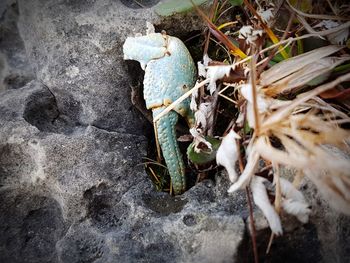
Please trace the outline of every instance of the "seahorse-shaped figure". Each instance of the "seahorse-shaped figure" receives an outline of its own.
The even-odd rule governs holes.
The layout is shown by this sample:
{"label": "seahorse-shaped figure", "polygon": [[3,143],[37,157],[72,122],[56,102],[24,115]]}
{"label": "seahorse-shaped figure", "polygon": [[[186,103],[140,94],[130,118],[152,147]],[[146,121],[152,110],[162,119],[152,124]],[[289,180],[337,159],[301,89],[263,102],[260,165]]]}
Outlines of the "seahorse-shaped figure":
{"label": "seahorse-shaped figure", "polygon": [[[142,68],[145,72],[144,81],[144,98],[146,102],[146,107],[153,110],[153,119],[169,105],[194,86],[196,79],[196,69],[192,57],[184,44],[180,39],[161,33],[151,33],[144,36],[128,37],[123,45],[124,59],[127,59],[139,61]],[[194,123],[194,119],[192,111],[190,109],[190,100],[187,98],[175,107],[174,111],[171,111],[159,119],[156,123],[157,134],[159,143],[167,166],[171,177],[173,189],[175,194],[180,194],[184,192],[186,187],[185,168],[181,153],[177,141],[175,129],[179,114],[185,118],[191,127]]]}

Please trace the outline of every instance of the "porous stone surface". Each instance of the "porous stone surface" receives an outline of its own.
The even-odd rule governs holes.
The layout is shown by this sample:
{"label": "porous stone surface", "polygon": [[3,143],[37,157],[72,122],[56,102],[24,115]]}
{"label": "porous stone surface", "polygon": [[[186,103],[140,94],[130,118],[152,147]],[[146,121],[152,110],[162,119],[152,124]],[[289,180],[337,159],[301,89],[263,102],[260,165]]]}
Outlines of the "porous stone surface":
{"label": "porous stone surface", "polygon": [[[165,29],[169,34],[184,37],[193,31],[200,30],[203,25],[195,14],[189,13],[164,19],[157,17],[152,8],[157,0],[141,1],[145,8],[141,8],[135,1],[113,0],[5,0],[0,3],[0,263],[79,262],[246,262],[252,258],[245,220],[249,216],[244,191],[227,195],[229,184],[226,174],[217,174],[215,182],[208,180],[201,182],[182,195],[175,197],[156,191],[142,165],[142,157],[147,155],[147,139],[152,134],[151,125],[135,110],[130,101],[130,85],[138,85],[142,80],[142,72],[137,63],[123,61],[122,45],[126,37],[145,30],[145,21],[153,22],[157,29]],[[325,204],[316,204],[319,208],[309,224],[303,227],[299,226],[298,238],[294,243],[288,241],[294,237],[293,232],[285,239],[281,239],[270,262],[278,262],[279,256],[295,252],[314,255],[309,262],[337,262],[348,262],[349,231],[347,218],[332,213]],[[307,244],[298,242],[304,239],[310,241],[307,250],[300,246],[293,250],[293,244]],[[326,217],[322,217],[323,210],[328,212]]]}
{"label": "porous stone surface", "polygon": [[[173,27],[172,20],[160,20],[150,7],[158,1],[147,1],[148,8],[139,8],[126,1],[9,0],[1,2],[0,39],[0,197],[0,262],[214,262],[233,262],[245,228],[242,217],[234,212],[240,210],[227,195],[221,197],[211,181],[201,183],[182,196],[174,198],[167,194],[156,192],[142,165],[142,159],[147,153],[147,137],[151,132],[152,126],[135,110],[130,101],[130,87],[143,79],[138,64],[123,61],[122,44],[127,36],[139,32],[145,32],[146,20],[166,29]],[[189,14],[182,17],[185,23],[172,32],[188,32],[199,28],[200,23],[188,23],[199,19]]]}
{"label": "porous stone surface", "polygon": [[0,2],[0,92],[6,89],[16,88],[20,88],[35,77],[34,73],[30,65],[27,55],[25,51],[23,39],[19,35],[17,24],[19,16],[18,4],[16,0],[4,0]]}
{"label": "porous stone surface", "polygon": [[[266,262],[282,262],[301,262],[305,263],[314,262],[349,262],[350,258],[350,237],[349,233],[350,223],[350,218],[334,210],[324,199],[315,186],[308,178],[304,178],[300,187],[308,203],[312,209],[308,223],[303,225],[294,217],[283,213],[281,217],[284,234],[280,237],[275,237],[268,255],[266,255],[267,244],[271,234],[269,230],[267,221],[260,210],[254,211],[254,217],[255,227],[257,231],[257,245],[261,261]],[[242,262],[253,262],[252,249],[248,240],[244,239],[238,251],[239,257],[248,260]],[[282,177],[292,181],[295,175],[295,170],[288,168],[283,168],[280,171]],[[250,217],[246,220],[247,228],[251,232],[250,221]]]}

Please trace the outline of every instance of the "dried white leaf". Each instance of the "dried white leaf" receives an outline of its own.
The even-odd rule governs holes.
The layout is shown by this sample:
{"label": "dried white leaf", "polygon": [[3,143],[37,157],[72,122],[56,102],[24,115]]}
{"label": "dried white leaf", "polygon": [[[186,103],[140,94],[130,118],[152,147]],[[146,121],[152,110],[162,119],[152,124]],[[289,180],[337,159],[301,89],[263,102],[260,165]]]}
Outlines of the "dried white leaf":
{"label": "dried white leaf", "polygon": [[[350,216],[350,164],[349,160],[338,154],[324,148],[316,145],[309,141],[308,137],[304,138],[296,133],[288,135],[293,135],[301,145],[286,136],[277,135],[288,152],[279,150],[269,145],[267,137],[262,136],[256,140],[254,146],[261,156],[273,162],[295,168],[303,171],[305,175],[315,184],[319,191],[328,202],[337,210]],[[319,124],[321,129],[324,125]],[[275,136],[278,132],[274,132]],[[287,133],[287,130],[282,131]],[[309,127],[313,130],[312,126]],[[306,120],[304,117],[304,123]],[[298,131],[302,132],[306,131]]]}
{"label": "dried white leaf", "polygon": [[[205,130],[207,126],[207,121],[206,116],[204,112],[198,109],[195,113],[194,115],[195,117],[197,127],[198,126],[203,127],[202,129]],[[202,105],[201,103],[200,105]]]}
{"label": "dried white leaf", "polygon": [[280,178],[280,183],[281,191],[282,195],[288,199],[290,199],[301,202],[306,202],[304,197],[302,193],[298,190],[296,189],[292,183],[287,180],[283,178]]}
{"label": "dried white leaf", "polygon": [[264,10],[258,9],[257,12],[261,18],[266,24],[270,26],[273,20],[274,16],[273,11],[275,10],[272,8],[268,8],[270,9]]}
{"label": "dried white leaf", "polygon": [[244,70],[244,76],[247,77],[250,71],[250,68],[249,67],[245,67]]}
{"label": "dried white leaf", "polygon": [[212,147],[211,143],[206,140],[205,139],[203,135],[198,132],[196,128],[191,128],[189,131],[193,137],[194,149],[194,151],[198,153],[201,152],[201,149],[198,147],[200,143],[201,143],[205,144],[208,148],[210,152],[212,151]]}
{"label": "dried white leaf", "polygon": [[236,120],[236,124],[239,126],[243,126],[244,125],[245,117],[243,113],[241,112],[240,112]]}
{"label": "dried white leaf", "polygon": [[254,30],[252,26],[244,26],[239,30],[239,34],[238,38],[243,39],[245,39],[246,43],[255,45],[255,41],[259,39],[258,38],[262,36],[264,32],[263,30]]}
{"label": "dried white leaf", "polygon": [[196,126],[199,127],[201,127],[203,131],[205,131],[212,126],[212,123],[209,123],[209,120],[212,119],[212,115],[214,112],[213,108],[213,104],[210,102],[204,102],[199,105],[198,109],[195,113]]}
{"label": "dried white leaf", "polygon": [[203,77],[206,78],[207,76],[207,68],[209,64],[209,62],[211,62],[212,61],[207,54],[204,54],[202,61],[204,62],[199,61],[198,63],[197,61],[198,69],[198,75]]}
{"label": "dried white leaf", "polygon": [[240,85],[240,90],[242,95],[248,102],[253,103],[252,86],[251,84],[247,83],[248,84],[244,84]]}
{"label": "dried white leaf", "polygon": [[260,76],[260,83],[263,87],[271,84],[276,81],[281,79],[297,71],[301,68],[307,65],[311,65],[316,61],[322,58],[330,55],[338,51],[344,47],[333,45],[328,46],[319,48],[300,55],[294,57],[283,61],[272,67],[268,70],[263,72]]}
{"label": "dried white leaf", "polygon": [[247,104],[247,110],[246,115],[249,127],[254,128],[255,130],[256,125],[255,121],[254,108],[253,104],[249,102]]}
{"label": "dried white leaf", "polygon": [[284,78],[274,83],[268,87],[264,92],[270,95],[273,95],[294,89],[302,86],[306,84],[317,77],[324,75],[325,76],[333,70],[337,66],[341,64],[350,59],[350,56],[344,56],[342,57],[328,57],[322,58],[312,63],[305,66],[299,70]]}
{"label": "dried white leaf", "polygon": [[253,27],[251,26],[244,26],[239,30],[239,34],[238,38],[242,39],[246,39],[253,31]]}
{"label": "dried white leaf", "polygon": [[[346,28],[337,32],[333,33],[327,35],[327,39],[333,44],[337,44],[339,45],[344,44],[344,42],[348,39],[349,35],[349,28]],[[319,27],[317,28],[323,27],[327,29],[331,29],[339,26],[341,25],[337,22],[330,20],[323,20],[323,21],[316,25],[315,28]]]}
{"label": "dried white leaf", "polygon": [[[198,90],[194,90],[191,95],[190,109],[195,112],[198,108],[196,100],[198,97]],[[198,83],[197,81],[196,86]]]}
{"label": "dried white leaf", "polygon": [[[262,113],[266,112],[270,104],[267,99],[264,95],[257,92],[257,104],[259,112]],[[252,89],[252,85],[250,84],[243,84],[239,87],[241,87],[241,93],[244,98],[250,103],[253,104],[253,98]],[[257,87],[258,89],[260,88],[258,87]]]}
{"label": "dried white leaf", "polygon": [[204,66],[206,66],[207,67],[212,60],[208,55],[209,54],[204,54],[203,58],[203,62]]}
{"label": "dried white leaf", "polygon": [[260,136],[256,141],[254,145],[256,150],[263,158],[276,163],[288,166],[289,167],[293,167],[302,170],[308,165],[308,160],[301,154],[295,154],[294,152],[288,153],[284,151],[276,149],[269,143],[268,144],[269,139],[264,136]]}
{"label": "dried white leaf", "polygon": [[289,214],[296,216],[299,221],[305,224],[306,222],[307,224],[309,217],[310,212],[311,214],[311,210],[308,204],[304,202],[300,202],[296,200],[290,199],[283,199],[282,202],[282,206],[283,210]]}
{"label": "dried white leaf", "polygon": [[146,32],[147,36],[149,34],[155,33],[155,29],[153,24],[147,21],[146,22],[146,27],[147,27]]}
{"label": "dried white leaf", "polygon": [[339,26],[339,23],[335,21],[331,20],[324,20],[322,21],[313,27],[315,28],[326,27],[324,28],[329,29]]}
{"label": "dried white leaf", "polygon": [[303,195],[300,191],[296,189],[292,183],[287,180],[283,178],[280,178],[280,181],[281,193],[284,198],[282,200],[282,207],[284,210],[286,212],[297,217],[298,220],[303,223],[307,223],[309,218],[309,214],[311,213],[311,210]]}
{"label": "dried white leaf", "polygon": [[243,172],[240,176],[237,182],[236,181],[233,185],[232,184],[228,190],[229,193],[231,193],[243,188],[249,184],[250,180],[254,174],[255,171],[258,164],[259,159],[259,155],[255,150],[255,149],[248,146],[247,150],[248,154],[247,163]]}
{"label": "dried white leaf", "polygon": [[283,232],[281,222],[279,216],[272,205],[271,204],[267,194],[266,188],[264,184],[267,180],[259,176],[254,176],[251,181],[251,184],[250,184],[254,202],[261,210],[266,218],[272,231],[275,235],[282,235]]}
{"label": "dried white leaf", "polygon": [[[350,184],[350,177],[348,173],[341,176],[338,174],[333,175],[331,171],[325,172],[327,171],[314,171],[310,169],[306,169],[308,170],[304,170],[306,176],[314,183],[324,199],[328,201],[333,208],[338,211],[347,215],[350,215],[350,209],[349,188],[345,186]],[[343,185],[340,188],[339,185]]]}
{"label": "dried white leaf", "polygon": [[230,65],[222,65],[218,66],[209,66],[207,72],[207,78],[211,79],[210,80],[210,82],[207,88],[210,92],[211,96],[213,94],[216,89],[216,81],[223,78],[225,76],[229,76],[232,66]]}
{"label": "dried white leaf", "polygon": [[206,78],[207,72],[206,73],[206,68],[202,62],[198,61],[197,63],[198,73],[199,76]]}
{"label": "dried white leaf", "polygon": [[344,44],[347,39],[348,39],[349,35],[349,29],[344,29],[334,33],[328,34],[327,38],[332,44],[336,44],[340,45]]}
{"label": "dried white leaf", "polygon": [[237,145],[235,139],[239,139],[240,137],[239,135],[232,130],[231,130],[223,139],[219,148],[216,155],[216,161],[218,165],[220,165],[224,166],[228,173],[230,181],[232,182],[236,182],[237,178],[237,174],[235,170],[235,164],[238,158],[238,150]]}
{"label": "dried white leaf", "polygon": [[[250,127],[255,128],[255,123],[254,108],[253,104],[252,85],[250,84],[243,84],[239,87],[241,87],[241,93],[244,98],[248,101],[247,106],[247,117],[248,123]],[[259,113],[263,113],[267,111],[270,103],[266,97],[260,93],[257,93],[257,101],[258,111]]]}

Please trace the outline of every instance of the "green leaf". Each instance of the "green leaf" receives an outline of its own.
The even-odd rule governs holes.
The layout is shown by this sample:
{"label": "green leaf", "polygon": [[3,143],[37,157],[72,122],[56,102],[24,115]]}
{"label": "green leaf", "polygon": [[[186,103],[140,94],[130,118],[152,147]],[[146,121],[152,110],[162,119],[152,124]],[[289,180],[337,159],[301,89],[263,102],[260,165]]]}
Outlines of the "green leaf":
{"label": "green leaf", "polygon": [[[279,53],[277,54],[272,58],[270,62],[272,62],[272,66],[273,65],[282,61],[285,59],[282,55],[283,54]],[[291,56],[291,50],[289,46],[285,48],[286,53],[290,56]],[[272,44],[272,42],[271,41],[267,41],[266,46],[267,47],[271,46]]]}
{"label": "green leaf", "polygon": [[233,6],[241,6],[243,4],[243,0],[229,0],[230,4]]}
{"label": "green leaf", "polygon": [[[285,58],[281,55],[283,54],[279,53],[275,55],[272,59],[272,61],[273,61],[278,63],[284,60]],[[289,56],[290,54],[290,47],[286,47],[285,51],[286,51]]]}
{"label": "green leaf", "polygon": [[192,143],[188,146],[187,151],[187,156],[190,161],[195,164],[200,164],[198,165],[205,164],[211,162],[215,160],[217,151],[221,143],[222,142],[218,139],[217,139],[210,137],[205,137],[206,140],[212,144],[212,151],[208,153],[209,152],[202,152],[198,153],[194,151],[194,143]]}
{"label": "green leaf", "polygon": [[244,124],[244,134],[249,134],[252,130],[250,126],[249,125],[248,121],[246,120]]}
{"label": "green leaf", "polygon": [[158,15],[163,16],[169,16],[173,15],[177,13],[182,13],[190,10],[194,7],[193,6],[192,2],[196,5],[200,5],[208,1],[209,0],[191,0],[193,1],[187,0],[180,0],[176,1],[172,0],[173,1],[162,2],[158,3],[155,7],[155,11]]}
{"label": "green leaf", "polygon": [[348,64],[346,64],[338,66],[332,70],[334,71],[332,72],[341,73],[345,73],[350,70],[350,63]]}
{"label": "green leaf", "polygon": [[312,4],[312,0],[290,0],[290,4],[294,7],[303,12],[307,13],[311,11],[313,6]]}
{"label": "green leaf", "polygon": [[297,54],[300,55],[304,53],[304,48],[303,43],[301,39],[298,39],[297,42]]}
{"label": "green leaf", "polygon": [[328,72],[323,74],[319,76],[318,76],[311,80],[306,84],[309,86],[316,86],[322,83],[328,79],[331,73],[332,72]]}

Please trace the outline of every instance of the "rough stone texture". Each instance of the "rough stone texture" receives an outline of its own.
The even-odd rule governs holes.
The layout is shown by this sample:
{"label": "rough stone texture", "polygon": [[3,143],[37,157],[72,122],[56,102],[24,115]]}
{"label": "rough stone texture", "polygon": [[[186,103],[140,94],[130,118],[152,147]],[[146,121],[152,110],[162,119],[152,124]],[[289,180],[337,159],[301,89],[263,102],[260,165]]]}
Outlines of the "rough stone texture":
{"label": "rough stone texture", "polygon": [[[302,225],[296,218],[285,214],[281,216],[284,234],[282,237],[275,237],[269,256],[265,255],[268,241],[270,237],[270,231],[268,231],[268,224],[261,211],[254,211],[254,220],[256,223],[256,228],[259,230],[257,235],[259,255],[264,262],[280,262],[282,257],[284,262],[303,262],[307,263],[314,262],[350,262],[350,237],[349,232],[350,222],[350,218],[336,211],[324,200],[319,192],[313,184],[306,178],[305,178],[302,184],[301,189],[306,199],[312,208],[312,212],[310,216],[309,223]],[[239,258],[245,258],[248,260],[242,262],[249,262],[253,261],[252,250],[246,239],[241,245],[239,252]],[[294,177],[295,171],[291,169],[281,169],[281,175],[290,180]],[[247,224],[250,220],[248,217]]]}
{"label": "rough stone texture", "polygon": [[350,217],[348,217],[335,211],[329,205],[320,195],[315,186],[310,183],[304,184],[304,191],[313,209],[313,213],[311,219],[315,225],[320,245],[320,251],[323,262],[350,262]]}
{"label": "rough stone texture", "polygon": [[[136,85],[143,79],[138,64],[123,62],[121,48],[126,36],[145,31],[145,20],[155,23],[157,27],[182,38],[201,27],[198,17],[191,13],[162,20],[155,15],[150,7],[158,1],[142,1],[148,8],[138,8],[134,1],[60,0],[8,0],[0,2],[0,251],[0,262],[215,262],[251,262],[252,252],[244,222],[248,215],[244,191],[227,195],[229,184],[226,176],[218,174],[213,182],[208,180],[198,184],[181,196],[175,198],[155,191],[141,164],[147,149],[147,139],[152,127],[135,111],[130,102],[130,84]],[[274,253],[269,262],[279,262],[280,256],[295,254],[310,260],[305,262],[349,262],[349,219],[336,214],[317,198],[309,188],[315,211],[310,224],[295,228],[277,240],[273,248]],[[267,244],[268,232],[259,235],[262,244]]]}
{"label": "rough stone texture", "polygon": [[[242,217],[232,212],[235,206],[227,195],[223,197],[217,194],[217,188],[209,181],[198,185],[181,197],[174,198],[164,193],[156,193],[141,164],[147,149],[146,131],[152,128],[130,104],[130,83],[137,83],[142,77],[137,65],[123,61],[121,47],[127,35],[145,31],[145,20],[154,21],[160,26],[170,30],[173,20],[160,21],[151,9],[129,8],[119,1],[61,1],[33,0],[13,1],[9,0],[1,3],[1,30],[0,150],[0,262],[195,262],[232,262],[244,232],[244,223]],[[173,32],[182,32],[198,29],[199,23],[185,23]],[[185,22],[194,21],[192,15],[186,15]],[[135,70],[131,79],[127,69]]]}
{"label": "rough stone texture", "polygon": [[0,2],[0,92],[6,89],[19,88],[25,85],[26,83],[35,78],[34,73],[31,68],[24,48],[24,44],[22,39],[19,35],[18,30],[17,23],[19,15],[18,5],[15,0],[4,0]]}
{"label": "rough stone texture", "polygon": [[57,252],[55,248],[56,242],[60,240],[66,231],[66,225],[64,221],[59,203],[52,198],[38,195],[24,189],[9,190],[9,189],[0,191],[0,197],[3,203],[0,208],[1,215],[0,222],[1,262],[54,262],[57,257]]}

